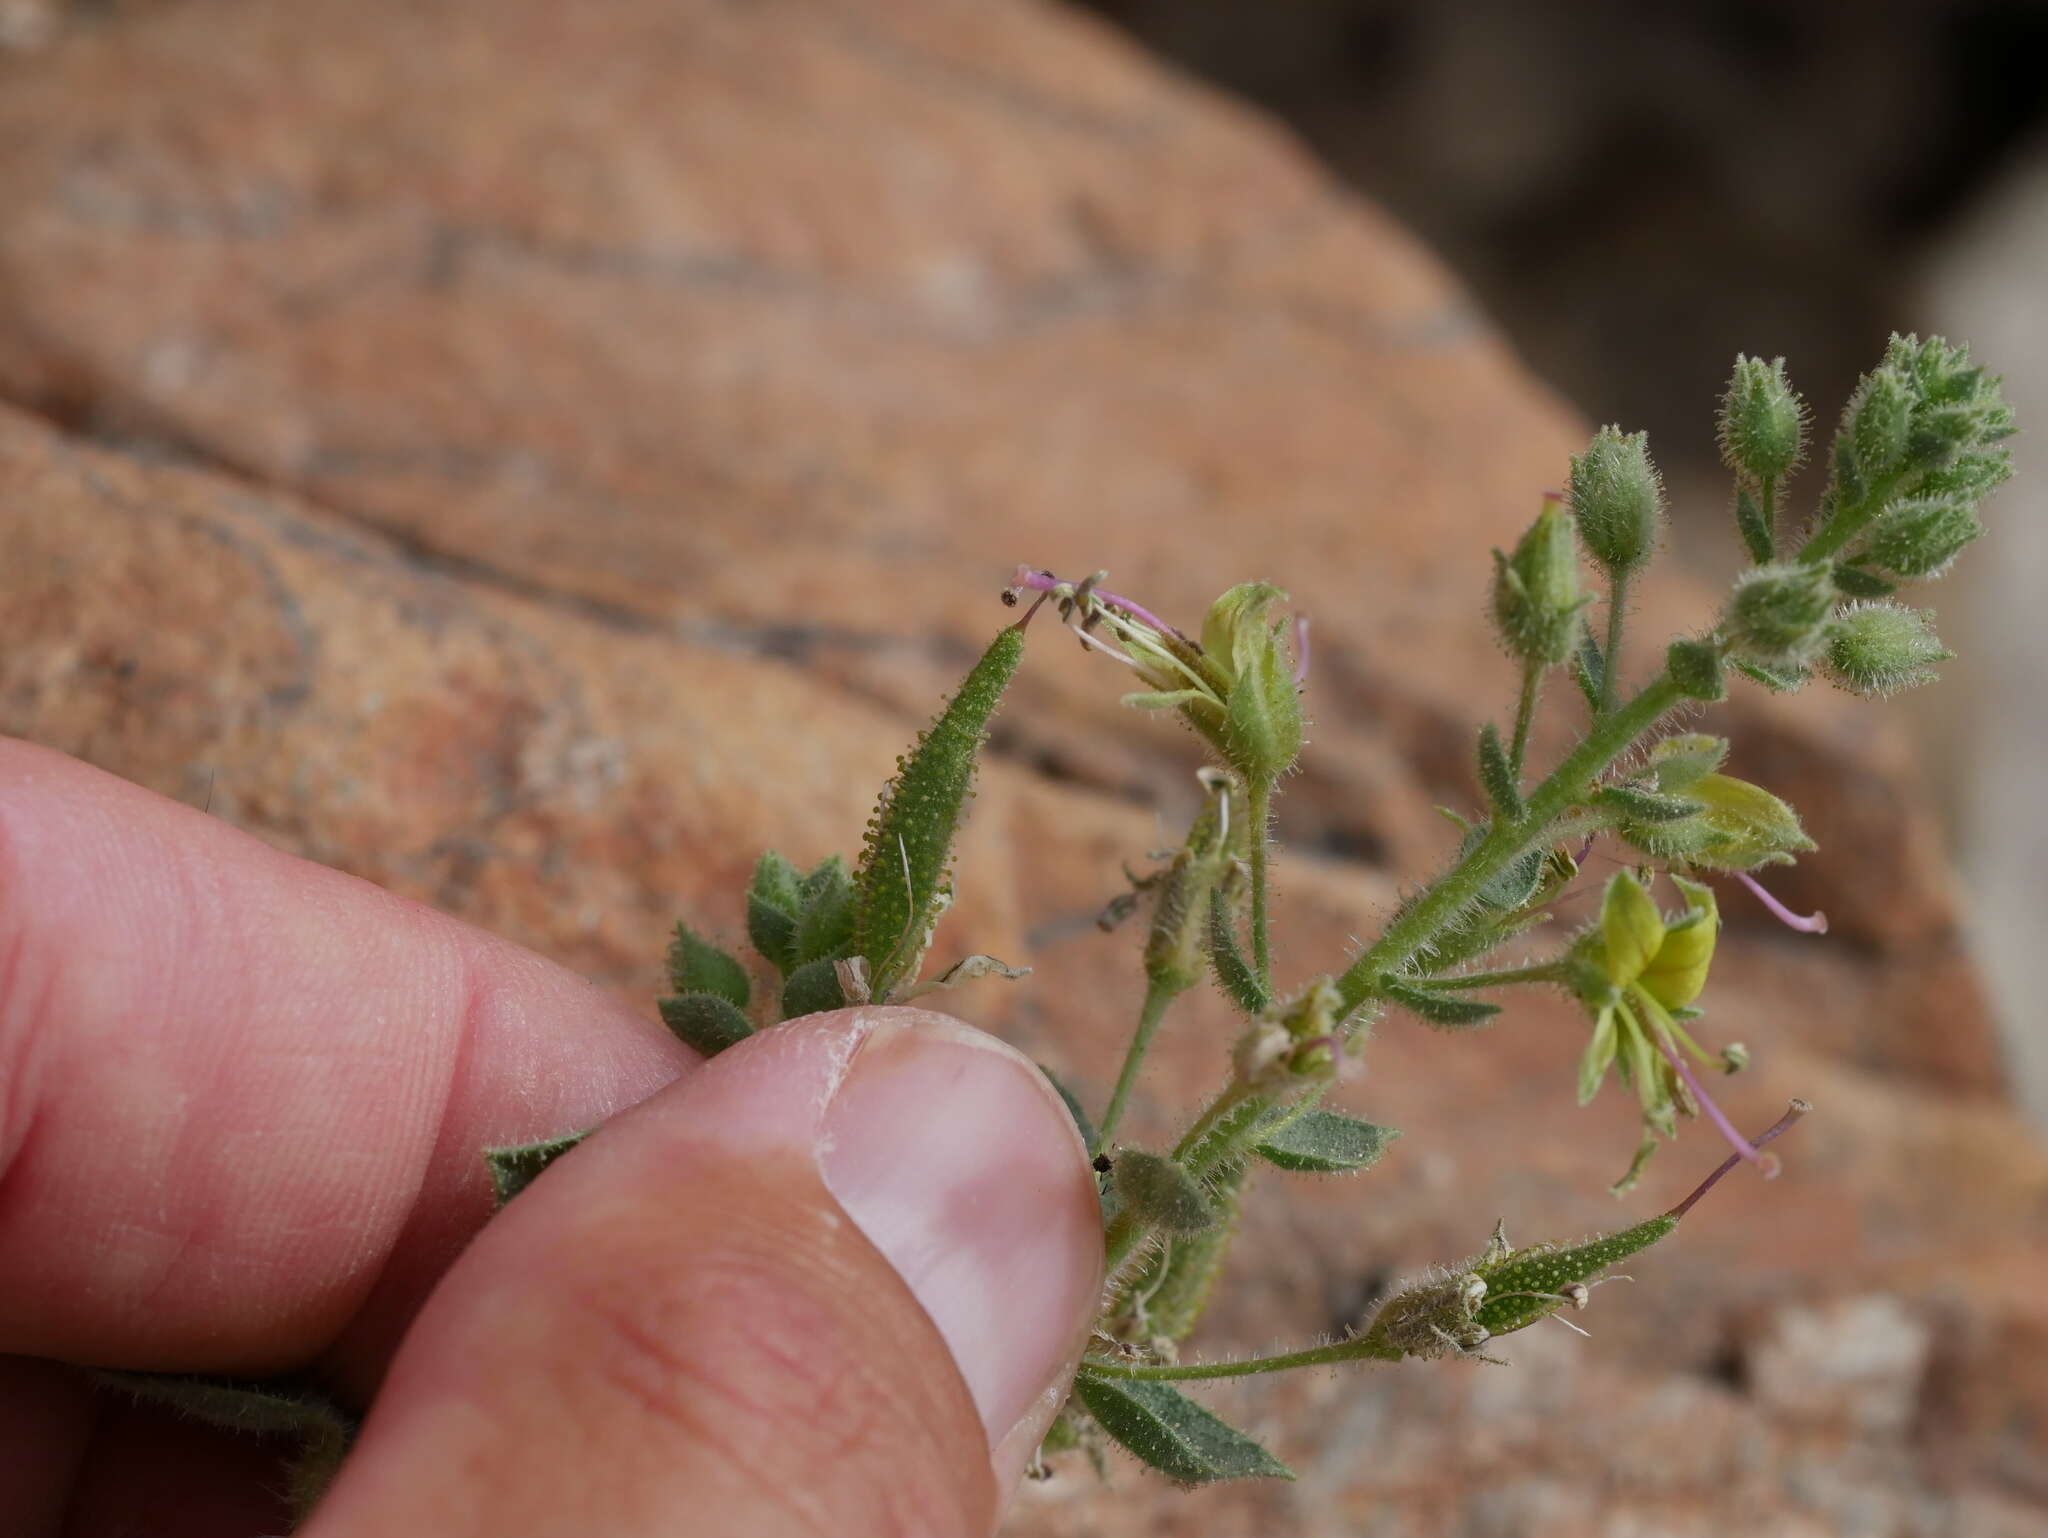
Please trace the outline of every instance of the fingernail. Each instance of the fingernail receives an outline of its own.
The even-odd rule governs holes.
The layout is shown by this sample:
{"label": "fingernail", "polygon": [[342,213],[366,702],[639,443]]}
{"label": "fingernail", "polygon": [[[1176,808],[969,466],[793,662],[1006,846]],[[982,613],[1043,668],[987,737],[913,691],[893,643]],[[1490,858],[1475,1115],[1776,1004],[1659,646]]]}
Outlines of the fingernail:
{"label": "fingernail", "polygon": [[1056,1410],[1094,1315],[1103,1267],[1100,1211],[1085,1149],[1064,1106],[1043,1076],[1017,1051],[947,1016],[896,1009],[862,1044],[826,1114],[821,1162],[827,1185],[857,1226],[891,1263],[943,1335],[979,1410],[1000,1475],[1013,1482]]}

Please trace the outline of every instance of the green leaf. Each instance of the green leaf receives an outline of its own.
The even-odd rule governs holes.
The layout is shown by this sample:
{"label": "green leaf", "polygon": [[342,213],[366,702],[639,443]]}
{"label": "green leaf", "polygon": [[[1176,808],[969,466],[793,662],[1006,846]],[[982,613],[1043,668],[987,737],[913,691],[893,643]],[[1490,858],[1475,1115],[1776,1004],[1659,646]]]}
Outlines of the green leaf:
{"label": "green leaf", "polygon": [[667,957],[667,968],[671,988],[678,994],[707,993],[729,1001],[736,1009],[744,1009],[749,1001],[750,987],[745,969],[735,957],[701,938],[684,921],[678,921]]}
{"label": "green leaf", "polygon": [[1105,1377],[1084,1368],[1075,1381],[1075,1393],[1106,1433],[1139,1460],[1182,1483],[1193,1485],[1239,1478],[1264,1477],[1295,1478],[1291,1471],[1253,1440],[1234,1429],[1165,1382]]}
{"label": "green leaf", "polygon": [[821,959],[805,963],[790,974],[781,998],[781,1012],[784,1020],[841,1008],[845,1003],[834,960]]}
{"label": "green leaf", "polygon": [[1238,943],[1228,904],[1221,891],[1211,896],[1209,932],[1209,952],[1218,980],[1226,994],[1248,1015],[1257,1018],[1269,1006],[1269,995],[1244,956]]}
{"label": "green leaf", "polygon": [[795,952],[797,921],[802,908],[801,875],[791,863],[772,850],[763,854],[756,866],[747,895],[747,920],[749,935],[756,949],[785,975],[796,966]]}
{"label": "green leaf", "polygon": [[1483,788],[1496,817],[1511,820],[1521,815],[1521,799],[1507,755],[1496,728],[1490,720],[1481,727],[1478,739],[1478,769]]}
{"label": "green leaf", "polygon": [[1480,903],[1504,913],[1510,913],[1525,906],[1535,894],[1543,878],[1548,851],[1540,845],[1528,850],[1511,861],[1481,887],[1478,896]]}
{"label": "green leaf", "polygon": [[1039,1070],[1052,1085],[1065,1105],[1076,1126],[1085,1147],[1093,1154],[1098,1150],[1097,1135],[1092,1122],[1078,1099],[1060,1079],[1042,1064],[1038,1064]]}
{"label": "green leaf", "polygon": [[948,867],[988,724],[1023,655],[1023,630],[1012,625],[1001,631],[969,672],[955,696],[899,764],[899,771],[882,792],[855,878],[855,948],[866,961],[873,998],[886,1002],[898,982],[914,977],[949,894]]}
{"label": "green leaf", "polygon": [[127,1396],[139,1404],[166,1408],[182,1418],[225,1431],[253,1437],[297,1439],[296,1450],[282,1460],[283,1490],[297,1521],[308,1517],[340,1468],[360,1425],[359,1417],[297,1378],[244,1379],[198,1374],[141,1372],[92,1368],[88,1374],[98,1387]]}
{"label": "green leaf", "polygon": [[796,927],[794,953],[798,965],[821,959],[834,959],[848,954],[854,939],[854,893],[844,861],[833,855],[820,864],[804,878],[800,894],[801,908]]}
{"label": "green leaf", "polygon": [[1171,1233],[1196,1233],[1215,1224],[1219,1215],[1199,1180],[1183,1167],[1164,1156],[1130,1148],[1117,1154],[1112,1179],[1123,1207],[1134,1212],[1147,1226]]}
{"label": "green leaf", "polygon": [[1485,1023],[1502,1011],[1499,1005],[1457,994],[1419,987],[1391,978],[1382,979],[1382,993],[1386,998],[1415,1014],[1432,1026],[1455,1029],[1472,1027]]}
{"label": "green leaf", "polygon": [[1324,1109],[1314,1109],[1293,1118],[1258,1145],[1255,1151],[1267,1161],[1285,1170],[1314,1173],[1353,1172],[1374,1165],[1399,1132]]}
{"label": "green leaf", "polygon": [[753,1028],[746,1016],[727,999],[714,994],[699,992],[660,999],[657,1006],[664,1022],[676,1037],[708,1059],[753,1034]]}
{"label": "green leaf", "polygon": [[556,1159],[583,1141],[591,1133],[587,1130],[560,1137],[521,1145],[484,1150],[484,1157],[493,1185],[498,1207],[502,1207],[522,1191]]}

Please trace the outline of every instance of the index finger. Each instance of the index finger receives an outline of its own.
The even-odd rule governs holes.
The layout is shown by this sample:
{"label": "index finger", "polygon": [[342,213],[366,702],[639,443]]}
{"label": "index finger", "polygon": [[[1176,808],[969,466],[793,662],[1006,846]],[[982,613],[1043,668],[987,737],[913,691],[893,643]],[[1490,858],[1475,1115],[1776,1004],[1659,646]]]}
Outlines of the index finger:
{"label": "index finger", "polygon": [[490,1212],[480,1150],[588,1126],[653,1092],[696,1061],[666,1030],[542,958],[359,880],[282,853],[201,814],[48,750],[0,739],[0,1351],[135,1368],[266,1372],[329,1356],[339,1376],[365,1393],[434,1279]]}

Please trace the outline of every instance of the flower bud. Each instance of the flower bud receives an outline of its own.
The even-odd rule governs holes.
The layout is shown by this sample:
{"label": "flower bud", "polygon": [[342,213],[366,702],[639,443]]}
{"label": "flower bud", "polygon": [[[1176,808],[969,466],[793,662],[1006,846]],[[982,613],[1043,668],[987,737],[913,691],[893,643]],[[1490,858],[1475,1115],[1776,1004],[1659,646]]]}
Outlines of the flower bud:
{"label": "flower bud", "polygon": [[1723,628],[1737,652],[1760,663],[1795,666],[1809,659],[1824,643],[1826,622],[1837,598],[1830,571],[1824,566],[1791,562],[1782,562],[1756,568],[1739,577],[1723,619]]}
{"label": "flower bud", "polygon": [[1935,497],[1902,501],[1889,507],[1869,540],[1866,559],[1901,579],[1940,576],[1963,548],[1985,532],[1969,499],[1954,497]]}
{"label": "flower bud", "polygon": [[1659,475],[1647,451],[1647,434],[1625,435],[1615,426],[1600,428],[1583,454],[1571,457],[1570,500],[1588,554],[1612,576],[1630,574],[1646,562],[1658,541],[1663,515],[1663,495]]}
{"label": "flower bud", "polygon": [[1292,659],[1286,652],[1285,621],[1268,622],[1265,616],[1274,603],[1285,600],[1285,592],[1268,583],[1254,582],[1231,588],[1214,603],[1203,627],[1202,648],[1206,659],[1228,683],[1223,729],[1215,743],[1225,760],[1254,784],[1272,782],[1294,765],[1303,743],[1303,719]]}
{"label": "flower bud", "polygon": [[1905,374],[1891,367],[1881,367],[1864,377],[1849,405],[1844,423],[1853,447],[1857,467],[1866,479],[1886,474],[1905,458],[1914,423],[1914,398]]}
{"label": "flower bud", "polygon": [[1783,357],[1770,360],[1738,356],[1722,405],[1718,433],[1722,457],[1729,468],[1759,481],[1783,477],[1796,467],[1804,451],[1805,415],[1802,401],[1787,381]]}
{"label": "flower bud", "polygon": [[1578,613],[1591,598],[1579,594],[1576,549],[1576,520],[1548,501],[1509,557],[1495,549],[1496,574],[1493,595],[1493,615],[1507,652],[1524,662],[1544,667],[1562,664],[1570,657],[1578,639]]}
{"label": "flower bud", "polygon": [[1884,695],[1933,680],[1933,665],[1954,656],[1932,631],[1932,613],[1887,602],[1857,603],[1845,609],[1828,631],[1826,666],[1831,676],[1844,687],[1863,695]]}

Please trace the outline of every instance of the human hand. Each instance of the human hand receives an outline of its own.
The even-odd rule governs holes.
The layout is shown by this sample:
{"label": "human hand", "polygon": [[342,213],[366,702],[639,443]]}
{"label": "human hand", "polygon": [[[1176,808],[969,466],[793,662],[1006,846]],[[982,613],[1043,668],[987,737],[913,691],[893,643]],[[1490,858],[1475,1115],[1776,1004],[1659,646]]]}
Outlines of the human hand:
{"label": "human hand", "polygon": [[[1084,1150],[1052,1089],[1015,1051],[945,1017],[910,1009],[843,1010],[763,1033],[706,1065],[641,1016],[540,958],[350,877],[282,854],[209,818],[47,750],[0,740],[0,1353],[0,1506],[21,1534],[250,1534],[282,1530],[274,1450],[102,1397],[69,1364],[251,1376],[301,1370],[370,1413],[354,1451],[305,1532],[313,1538],[376,1534],[972,1535],[989,1529],[1057,1406],[1097,1302],[1100,1218]],[[479,1236],[491,1206],[480,1150],[592,1125],[636,1106],[552,1168]]]}

